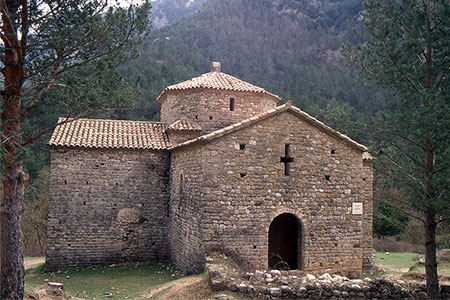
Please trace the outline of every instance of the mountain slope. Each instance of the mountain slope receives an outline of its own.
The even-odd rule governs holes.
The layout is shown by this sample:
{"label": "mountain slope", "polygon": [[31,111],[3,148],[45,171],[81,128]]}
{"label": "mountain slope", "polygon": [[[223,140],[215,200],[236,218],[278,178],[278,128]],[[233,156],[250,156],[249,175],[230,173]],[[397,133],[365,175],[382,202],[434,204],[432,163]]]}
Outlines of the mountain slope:
{"label": "mountain slope", "polygon": [[[354,73],[342,65],[339,52],[339,48],[344,41],[353,42],[352,26],[360,26],[358,19],[361,6],[360,0],[323,1],[288,0],[210,0],[205,2],[198,12],[176,23],[153,32],[148,38],[141,52],[141,57],[123,71],[131,78],[140,78],[140,84],[144,91],[142,99],[137,103],[134,111],[127,116],[134,118],[157,119],[159,106],[154,100],[166,86],[209,71],[211,61],[220,61],[224,72],[265,88],[286,100],[291,99],[300,107],[317,115],[319,105],[324,107],[332,101],[337,105],[347,103],[351,105],[356,113],[374,112],[387,97],[379,91],[360,86]],[[349,106],[342,106],[350,111]]]}
{"label": "mountain slope", "polygon": [[156,0],[152,2],[152,23],[155,28],[159,28],[173,23],[177,21],[183,17],[189,15],[198,10],[200,6],[205,0]]}

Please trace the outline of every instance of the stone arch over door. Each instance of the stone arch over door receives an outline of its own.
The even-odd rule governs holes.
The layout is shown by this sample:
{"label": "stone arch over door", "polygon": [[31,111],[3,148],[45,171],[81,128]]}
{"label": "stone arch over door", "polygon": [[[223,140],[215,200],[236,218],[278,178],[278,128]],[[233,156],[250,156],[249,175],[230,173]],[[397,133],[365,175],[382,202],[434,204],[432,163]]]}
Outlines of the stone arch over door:
{"label": "stone arch over door", "polygon": [[269,269],[302,269],[302,260],[303,228],[299,219],[294,215],[290,213],[282,213],[273,219],[269,228],[268,263]]}

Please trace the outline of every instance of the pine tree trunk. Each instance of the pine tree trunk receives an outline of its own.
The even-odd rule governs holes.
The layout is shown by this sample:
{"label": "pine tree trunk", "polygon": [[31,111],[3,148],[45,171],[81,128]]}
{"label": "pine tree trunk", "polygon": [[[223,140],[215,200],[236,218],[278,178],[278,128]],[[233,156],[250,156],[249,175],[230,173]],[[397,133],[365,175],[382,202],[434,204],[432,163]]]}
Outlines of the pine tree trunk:
{"label": "pine tree trunk", "polygon": [[1,223],[0,240],[1,271],[0,286],[0,299],[7,300],[24,299],[24,270],[22,237],[20,225],[24,207],[24,192],[28,177],[24,170],[19,156],[22,140],[21,92],[24,81],[24,72],[23,61],[25,54],[25,48],[19,41],[16,25],[17,25],[19,1],[2,1],[3,7],[1,12],[2,20],[2,32],[6,40],[4,54],[4,66],[1,70],[4,82],[2,94],[3,102],[3,110],[1,116],[3,134],[2,138],[4,155],[4,171],[2,179],[3,189],[3,198],[1,203],[0,218]]}
{"label": "pine tree trunk", "polygon": [[436,246],[436,230],[437,224],[435,220],[435,215],[431,212],[427,212],[425,220],[425,258],[426,274],[427,294],[429,299],[440,299],[439,287],[439,283],[437,269]]}
{"label": "pine tree trunk", "polygon": [[6,163],[4,174],[2,179],[3,185],[3,197],[1,205],[1,242],[0,240],[1,249],[0,253],[1,257],[1,282],[0,280],[1,290],[0,299],[14,300],[17,299],[23,299],[24,295],[24,271],[22,241],[22,236],[20,228],[20,224],[23,211],[23,203],[24,191],[27,180],[27,174],[24,173],[20,162],[10,161]]}
{"label": "pine tree trunk", "polygon": [[440,299],[439,282],[437,271],[436,244],[436,229],[437,225],[436,218],[436,213],[434,209],[430,204],[433,200],[435,193],[433,185],[433,179],[434,159],[435,161],[432,134],[429,134],[426,139],[425,154],[425,204],[424,202],[425,210],[425,220],[424,224],[425,230],[425,254],[426,274],[427,294],[429,299]]}

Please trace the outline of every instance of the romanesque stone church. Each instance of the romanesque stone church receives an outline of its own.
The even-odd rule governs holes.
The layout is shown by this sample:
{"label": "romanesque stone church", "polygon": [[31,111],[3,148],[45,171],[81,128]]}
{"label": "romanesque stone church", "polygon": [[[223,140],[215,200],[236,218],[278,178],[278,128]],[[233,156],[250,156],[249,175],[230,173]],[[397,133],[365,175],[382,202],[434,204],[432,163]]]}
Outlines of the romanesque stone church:
{"label": "romanesque stone church", "polygon": [[48,270],[75,268],[99,264],[168,259],[179,269],[186,273],[201,272],[205,263],[205,252],[222,251],[257,269],[283,268],[298,269],[314,273],[328,272],[357,275],[371,265],[372,245],[372,220],[373,168],[366,147],[333,129],[289,103],[277,106],[281,97],[220,71],[220,63],[213,63],[211,72],[166,88],[157,99],[161,106],[161,122],[148,122],[123,120],[79,119],[57,125],[49,142],[52,147],[46,264]]}

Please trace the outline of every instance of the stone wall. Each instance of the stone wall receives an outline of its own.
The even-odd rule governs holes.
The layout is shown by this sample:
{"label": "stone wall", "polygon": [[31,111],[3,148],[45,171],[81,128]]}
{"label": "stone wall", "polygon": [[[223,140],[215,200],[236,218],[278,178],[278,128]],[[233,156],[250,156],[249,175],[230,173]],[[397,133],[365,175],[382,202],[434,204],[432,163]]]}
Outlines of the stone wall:
{"label": "stone wall", "polygon": [[[161,121],[169,125],[178,120],[183,116],[199,124],[203,130],[203,134],[235,123],[271,109],[276,106],[276,102],[273,97],[267,95],[245,92],[210,90],[202,90],[194,90],[172,91],[168,92],[161,101]],[[230,111],[230,98],[235,98],[234,111]]]}
{"label": "stone wall", "polygon": [[172,130],[168,131],[169,140],[171,144],[172,145],[176,145],[176,144],[184,142],[188,140],[194,139],[200,136],[200,131],[179,130],[176,131]]}
{"label": "stone wall", "polygon": [[171,176],[170,220],[169,225],[169,233],[170,255],[172,263],[186,274],[197,273],[202,272],[205,262],[205,257],[203,243],[201,238],[202,234],[202,217],[201,210],[204,200],[203,188],[205,179],[203,172],[203,164],[192,157],[201,157],[201,148],[191,151],[179,151],[172,153]]}
{"label": "stone wall", "polygon": [[373,191],[374,179],[374,175],[373,162],[365,160],[363,163],[364,174],[362,178],[363,182],[362,184],[364,200],[363,214],[363,234],[364,240],[362,244],[363,250],[363,270],[371,270],[373,263],[372,259],[373,251]]}
{"label": "stone wall", "polygon": [[[189,180],[199,186],[194,189],[201,194],[190,195],[194,190],[184,188],[184,197],[202,200],[195,208],[200,210],[201,232],[206,251],[219,249],[227,253],[233,253],[240,260],[261,269],[268,269],[268,241],[269,227],[273,219],[284,212],[295,215],[300,223],[301,259],[300,263],[304,271],[315,273],[331,272],[360,277],[362,270],[363,246],[370,250],[363,235],[363,224],[370,216],[352,215],[352,202],[361,202],[371,205],[371,185],[364,185],[368,178],[367,170],[364,170],[361,151],[309,124],[288,112],[283,112],[239,131],[214,140],[207,144],[188,147],[174,151],[173,166],[183,166],[185,186]],[[294,160],[290,165],[290,176],[285,175],[285,164],[280,162],[289,143],[290,155]],[[203,165],[201,178],[194,172],[189,171],[191,165]],[[178,183],[173,182],[172,192]],[[184,207],[188,211],[193,207]],[[183,163],[188,160],[190,165]]]}
{"label": "stone wall", "polygon": [[168,258],[167,229],[168,224],[167,209],[169,196],[168,189],[169,153],[165,151],[102,149],[58,148],[52,150],[51,157],[50,188],[46,266],[48,270],[66,269],[99,264],[107,264],[128,261],[137,261]]}
{"label": "stone wall", "polygon": [[[414,281],[390,280],[381,278],[375,279],[366,278],[362,279],[351,279],[334,274],[325,273],[317,277],[311,274],[303,274],[297,271],[280,271],[276,270],[248,272],[244,275],[236,268],[236,264],[226,256],[215,253],[207,258],[206,266],[208,273],[212,290],[216,292],[223,291],[230,291],[249,299],[313,299],[317,300],[326,299],[338,300],[343,299],[352,300],[369,299],[373,300],[392,299],[424,300],[428,299],[426,292],[426,284]],[[444,283],[440,285],[441,299],[450,299],[450,285]],[[235,299],[233,296],[226,299]]]}

